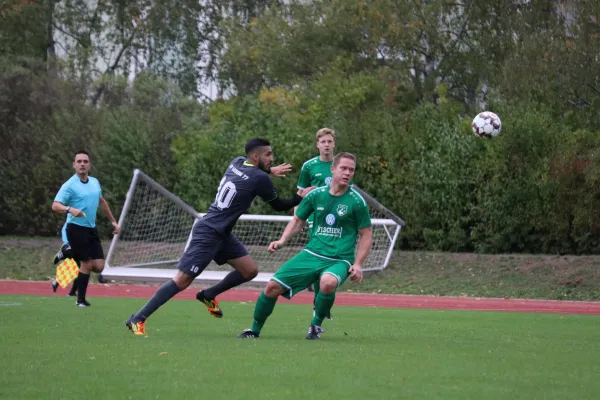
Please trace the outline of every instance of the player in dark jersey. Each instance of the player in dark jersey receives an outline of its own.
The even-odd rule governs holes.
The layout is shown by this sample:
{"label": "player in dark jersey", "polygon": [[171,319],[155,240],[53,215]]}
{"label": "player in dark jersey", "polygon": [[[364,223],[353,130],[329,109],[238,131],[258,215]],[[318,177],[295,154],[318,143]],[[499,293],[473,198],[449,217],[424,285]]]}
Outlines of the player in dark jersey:
{"label": "player in dark jersey", "polygon": [[315,187],[310,187],[288,199],[280,199],[268,174],[281,178],[292,169],[288,163],[271,168],[273,153],[269,141],[257,138],[247,141],[245,148],[246,157],[237,157],[229,165],[217,189],[217,194],[206,215],[195,224],[192,231],[192,238],[179,262],[176,276],[162,285],[147,303],[127,320],[126,325],[135,335],[145,335],[145,323],[148,317],[167,301],[190,285],[212,260],[221,265],[227,263],[235,269],[213,287],[197,293],[197,299],[205,304],[212,315],[220,318],[223,314],[215,297],[222,292],[252,280],[258,274],[258,267],[241,242],[231,232],[239,217],[248,210],[256,196],[260,197],[277,211],[287,211],[300,204],[302,198]]}

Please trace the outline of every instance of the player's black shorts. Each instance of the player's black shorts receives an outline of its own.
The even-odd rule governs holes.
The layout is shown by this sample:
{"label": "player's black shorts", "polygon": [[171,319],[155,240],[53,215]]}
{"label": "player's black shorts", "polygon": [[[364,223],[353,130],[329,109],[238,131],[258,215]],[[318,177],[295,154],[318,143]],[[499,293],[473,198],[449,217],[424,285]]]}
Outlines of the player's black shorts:
{"label": "player's black shorts", "polygon": [[180,260],[178,264],[178,269],[190,275],[197,276],[204,270],[209,263],[213,260],[219,265],[225,264],[229,260],[240,258],[249,254],[246,249],[236,236],[230,233],[221,233],[206,225],[200,221],[194,226],[190,243]]}
{"label": "player's black shorts", "polygon": [[101,244],[100,238],[96,229],[97,228],[91,228],[69,223],[66,228],[67,238],[72,249],[74,258],[80,261],[85,261],[97,259],[104,259],[104,253]]}

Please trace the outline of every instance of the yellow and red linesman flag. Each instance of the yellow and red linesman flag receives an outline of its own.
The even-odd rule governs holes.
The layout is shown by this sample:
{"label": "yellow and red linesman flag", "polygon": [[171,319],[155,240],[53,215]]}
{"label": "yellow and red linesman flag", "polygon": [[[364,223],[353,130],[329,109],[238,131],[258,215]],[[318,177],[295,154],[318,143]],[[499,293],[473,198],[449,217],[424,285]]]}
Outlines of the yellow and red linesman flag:
{"label": "yellow and red linesman flag", "polygon": [[77,277],[79,273],[79,269],[74,259],[70,258],[67,258],[57,266],[56,275],[56,280],[61,287],[63,288],[67,287],[69,283]]}

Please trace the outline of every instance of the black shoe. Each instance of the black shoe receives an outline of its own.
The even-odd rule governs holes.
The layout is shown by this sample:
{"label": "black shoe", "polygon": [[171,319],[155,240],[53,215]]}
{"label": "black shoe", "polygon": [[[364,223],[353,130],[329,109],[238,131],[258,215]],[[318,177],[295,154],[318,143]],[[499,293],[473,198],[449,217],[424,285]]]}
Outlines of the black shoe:
{"label": "black shoe", "polygon": [[223,317],[223,313],[219,306],[219,302],[215,299],[207,299],[204,295],[204,291],[202,290],[197,292],[196,299],[201,302],[204,303],[208,310],[210,314],[214,316],[214,317],[221,318]]}
{"label": "black shoe", "polygon": [[92,305],[86,300],[81,300],[83,301],[77,300],[75,304],[76,306],[81,307],[89,307]]}
{"label": "black shoe", "polygon": [[308,328],[308,333],[306,337],[307,340],[316,340],[320,339],[321,327],[314,325],[310,325],[309,330]]}
{"label": "black shoe", "polygon": [[249,338],[254,339],[259,338],[260,334],[258,333],[253,332],[251,329],[245,329],[243,332],[236,336],[236,338]]}
{"label": "black shoe", "polygon": [[53,262],[55,264],[57,264],[59,261],[64,260],[62,251],[59,251],[55,256]]}
{"label": "black shoe", "polygon": [[53,292],[56,292],[59,285],[57,281],[53,278],[51,282],[51,284]]}
{"label": "black shoe", "polygon": [[69,297],[76,297],[77,295],[76,289],[75,291],[71,291],[66,295]]}
{"label": "black shoe", "polygon": [[56,254],[54,258],[54,264],[56,264],[66,259],[68,254],[64,253],[69,253],[70,255],[71,251],[72,253],[70,245],[66,243],[64,243]]}

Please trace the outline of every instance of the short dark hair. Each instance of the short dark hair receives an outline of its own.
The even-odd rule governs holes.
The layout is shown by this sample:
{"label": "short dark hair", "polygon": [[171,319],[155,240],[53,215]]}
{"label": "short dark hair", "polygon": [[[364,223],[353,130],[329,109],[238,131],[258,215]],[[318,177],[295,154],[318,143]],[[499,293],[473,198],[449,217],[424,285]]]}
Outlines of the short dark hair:
{"label": "short dark hair", "polygon": [[249,140],[248,140],[245,146],[245,152],[247,156],[250,155],[255,152],[255,150],[261,147],[270,146],[270,142],[268,140],[260,138],[254,138]]}
{"label": "short dark hair", "polygon": [[334,156],[333,161],[333,165],[334,167],[337,166],[342,158],[345,158],[353,160],[355,164],[357,163],[357,159],[355,155],[351,153],[347,152],[341,152]]}
{"label": "short dark hair", "polygon": [[74,160],[78,154],[84,154],[88,156],[88,159],[92,159],[91,158],[88,152],[84,150],[80,150],[76,151],[74,155]]}

